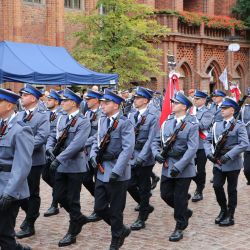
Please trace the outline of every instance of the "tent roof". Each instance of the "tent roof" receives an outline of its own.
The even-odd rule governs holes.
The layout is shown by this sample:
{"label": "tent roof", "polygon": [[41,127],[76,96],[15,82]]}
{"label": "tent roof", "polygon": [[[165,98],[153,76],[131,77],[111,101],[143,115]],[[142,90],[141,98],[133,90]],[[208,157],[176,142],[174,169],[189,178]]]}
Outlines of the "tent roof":
{"label": "tent roof", "polygon": [[19,82],[48,85],[51,84],[65,85],[74,84],[85,85],[90,84],[116,84],[118,81],[118,74],[106,74],[95,72],[84,67],[75,60],[65,48],[26,43],[21,43],[6,41],[2,41],[0,44],[0,82]]}

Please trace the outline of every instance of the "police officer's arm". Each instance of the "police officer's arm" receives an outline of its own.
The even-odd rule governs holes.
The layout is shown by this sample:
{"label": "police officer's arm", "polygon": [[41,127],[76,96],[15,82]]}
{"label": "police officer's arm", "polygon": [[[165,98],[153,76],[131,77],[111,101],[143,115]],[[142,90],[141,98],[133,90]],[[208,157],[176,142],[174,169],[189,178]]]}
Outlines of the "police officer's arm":
{"label": "police officer's arm", "polygon": [[196,153],[198,149],[199,141],[198,124],[196,123],[194,123],[190,128],[188,135],[187,146],[188,147],[182,158],[177,162],[173,165],[181,172],[187,167],[190,162],[191,159],[194,158]]}
{"label": "police officer's arm", "polygon": [[91,130],[90,123],[87,118],[83,118],[84,120],[80,122],[78,126],[77,127],[76,132],[73,139],[70,143],[66,148],[66,149],[59,154],[56,158],[60,163],[62,163],[69,159],[73,158],[76,154],[80,152],[83,148],[84,147]]}
{"label": "police officer's arm", "polygon": [[154,157],[155,159],[155,157],[159,152],[160,154],[161,148],[161,132],[159,128],[159,126],[156,132],[155,136],[151,144],[151,149]]}
{"label": "police officer's arm", "polygon": [[39,120],[39,122],[36,134],[34,136],[34,148],[35,150],[38,149],[43,146],[46,142],[50,132],[50,123],[46,114],[45,112],[44,114]]}
{"label": "police officer's arm", "polygon": [[13,161],[12,163],[11,176],[3,192],[3,193],[8,195],[17,199],[19,199],[19,190],[21,186],[22,187],[24,182],[29,174],[31,168],[32,162],[32,153],[34,149],[34,139],[32,131],[30,127],[26,126],[16,133],[14,139],[15,145],[13,145],[15,151]]}
{"label": "police officer's arm", "polygon": [[[212,155],[212,143],[213,139],[212,137],[213,135],[211,129],[208,133],[208,134],[205,140],[204,141],[204,148],[206,156],[210,155],[211,153]],[[213,126],[215,126],[214,124]]]}
{"label": "police officer's arm", "polygon": [[206,110],[206,113],[205,111],[200,121],[199,122],[199,127],[201,130],[205,130],[209,129],[210,125],[211,126],[213,119],[213,114],[210,110]]}
{"label": "police officer's arm", "polygon": [[55,126],[54,129],[50,131],[50,133],[47,140],[46,146],[46,150],[51,149],[53,149],[57,141],[56,138],[57,129]]}
{"label": "police officer's arm", "polygon": [[129,159],[130,159],[134,150],[135,142],[134,126],[133,125],[130,120],[126,119],[122,125],[121,130],[122,150],[122,152],[120,153],[115,165],[114,166],[112,170],[112,171],[120,176],[122,176],[124,172],[124,169],[127,167]]}
{"label": "police officer's arm", "polygon": [[146,141],[143,147],[138,156],[138,158],[139,158],[144,161],[148,158],[148,155],[152,152],[151,147],[151,145],[156,135],[158,130],[159,130],[159,126],[157,117],[154,117],[154,119],[152,119],[150,124],[149,131],[148,139]]}
{"label": "police officer's arm", "polygon": [[236,157],[241,153],[247,150],[249,143],[248,136],[246,128],[242,123],[241,121],[238,121],[237,125],[238,129],[236,131],[236,135],[238,139],[238,144],[233,147],[230,151],[224,155],[230,157],[230,159],[234,159]]}

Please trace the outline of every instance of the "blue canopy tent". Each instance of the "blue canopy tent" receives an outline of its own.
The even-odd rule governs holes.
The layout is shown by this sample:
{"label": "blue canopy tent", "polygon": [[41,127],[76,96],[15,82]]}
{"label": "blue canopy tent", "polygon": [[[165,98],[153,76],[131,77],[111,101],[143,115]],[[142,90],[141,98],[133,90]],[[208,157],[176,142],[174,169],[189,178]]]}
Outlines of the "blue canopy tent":
{"label": "blue canopy tent", "polygon": [[88,69],[79,64],[64,47],[57,47],[35,44],[11,42],[7,41],[2,41],[0,44],[0,83],[7,82],[18,82],[36,84],[51,85],[49,84],[58,85],[108,85],[112,84],[113,85],[118,83],[118,74],[109,74],[99,73]]}

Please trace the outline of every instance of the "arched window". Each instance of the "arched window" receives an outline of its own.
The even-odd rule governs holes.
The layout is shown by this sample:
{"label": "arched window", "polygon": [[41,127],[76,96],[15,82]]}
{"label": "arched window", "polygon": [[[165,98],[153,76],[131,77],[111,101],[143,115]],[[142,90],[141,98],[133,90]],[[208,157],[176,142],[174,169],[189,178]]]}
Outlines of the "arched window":
{"label": "arched window", "polygon": [[45,3],[45,0],[23,0],[26,2],[34,3],[38,3],[42,4]]}
{"label": "arched window", "polygon": [[64,0],[64,4],[65,8],[78,9],[83,9],[84,7],[83,0]]}

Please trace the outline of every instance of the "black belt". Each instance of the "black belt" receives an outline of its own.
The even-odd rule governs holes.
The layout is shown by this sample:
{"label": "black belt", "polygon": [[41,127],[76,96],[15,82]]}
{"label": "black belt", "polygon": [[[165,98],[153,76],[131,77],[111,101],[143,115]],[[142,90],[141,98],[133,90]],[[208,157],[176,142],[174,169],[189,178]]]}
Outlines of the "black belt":
{"label": "black belt", "polygon": [[11,172],[12,165],[1,165],[0,163],[0,172]]}
{"label": "black belt", "polygon": [[145,144],[146,143],[140,142],[136,142],[135,145],[134,149],[137,150],[142,150]]}
{"label": "black belt", "polygon": [[169,151],[167,155],[170,157],[177,158],[181,158],[184,154],[184,152],[180,152],[171,150],[172,151]]}
{"label": "black belt", "polygon": [[118,156],[112,153],[106,153],[108,152],[104,153],[102,157],[102,161],[112,161],[113,160],[118,159]]}

